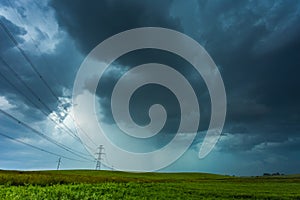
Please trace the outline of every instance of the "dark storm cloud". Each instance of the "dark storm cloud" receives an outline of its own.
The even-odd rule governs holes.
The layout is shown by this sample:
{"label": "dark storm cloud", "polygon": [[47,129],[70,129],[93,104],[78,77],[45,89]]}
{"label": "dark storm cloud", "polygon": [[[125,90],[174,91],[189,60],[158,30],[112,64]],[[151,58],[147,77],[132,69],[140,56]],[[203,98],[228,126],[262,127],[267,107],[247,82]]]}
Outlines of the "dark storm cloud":
{"label": "dark storm cloud", "polygon": [[[227,133],[222,136],[219,143],[216,148],[219,152],[231,153],[234,152],[238,154],[248,153],[254,155],[255,159],[266,158],[272,158],[276,159],[282,156],[289,159],[293,158],[295,153],[299,152],[300,137],[296,135],[293,137],[286,137],[286,134],[284,132],[268,134],[258,134],[254,132],[248,132],[248,134]],[[293,159],[297,160],[297,156]]]}
{"label": "dark storm cloud", "polygon": [[[300,80],[298,76],[300,72],[300,29],[298,25],[300,21],[300,7],[299,2],[293,1],[217,1],[198,1],[198,10],[194,14],[191,23],[182,23],[186,32],[197,37],[199,42],[204,45],[216,63],[220,66],[227,93],[228,100],[227,119],[225,130],[235,134],[243,133],[245,138],[239,137],[241,141],[239,149],[252,148],[258,143],[265,142],[272,142],[275,138],[284,141],[299,134],[300,128],[298,124],[300,120],[299,107],[300,94],[298,91],[300,87]],[[200,25],[197,34],[191,25],[194,21]],[[187,20],[182,13],[183,21]],[[246,139],[251,135],[252,139]]]}
{"label": "dark storm cloud", "polygon": [[[228,109],[225,131],[232,131],[236,133],[266,135],[263,140],[270,141],[269,135],[275,132],[286,137],[293,135],[300,129],[295,123],[300,120],[299,111],[299,93],[296,89],[300,87],[300,82],[297,77],[299,73],[300,35],[300,31],[299,3],[295,1],[200,1],[188,2],[170,1],[159,4],[135,1],[124,2],[114,1],[106,1],[94,4],[81,4],[77,1],[71,4],[60,1],[52,1],[51,5],[56,9],[57,18],[60,24],[75,40],[78,45],[85,54],[102,41],[112,35],[128,29],[146,26],[160,26],[183,31],[197,40],[204,46],[219,67],[223,77],[228,99]],[[109,110],[104,113],[110,116],[109,107],[109,96],[113,86],[118,77],[108,76],[104,92],[102,105]],[[126,58],[119,62],[122,67],[131,67],[142,61],[149,62],[149,57],[154,58],[160,57],[142,55]],[[200,96],[204,97],[202,105],[209,108],[208,94],[202,92]],[[166,57],[157,61],[171,64]],[[196,84],[195,89],[206,89],[206,86],[200,86]],[[154,96],[159,90],[147,90]],[[287,127],[292,124],[293,130],[287,131]],[[145,106],[142,101],[137,102],[141,106]],[[189,73],[184,74],[189,78]],[[205,117],[201,120],[210,119]],[[147,121],[147,116],[143,119]]]}
{"label": "dark storm cloud", "polygon": [[[299,117],[299,94],[297,90],[299,83],[297,76],[299,72],[299,29],[297,25],[300,21],[298,3],[267,1],[263,3],[246,1],[242,2],[230,1],[223,2],[207,1],[200,1],[196,4],[181,5],[180,1],[166,1],[158,3],[147,1],[106,1],[82,4],[78,1],[54,1],[49,4],[54,8],[59,25],[71,36],[81,52],[85,55],[100,42],[115,34],[128,29],[146,26],[158,26],[183,31],[199,41],[206,49],[220,68],[228,96],[228,110],[225,130],[230,133],[260,135],[256,143],[271,141],[270,133],[283,136],[285,139],[297,133]],[[173,56],[164,53],[147,50],[143,52],[134,52],[130,55],[123,56],[116,64],[116,75],[107,73],[103,80],[105,87],[101,89],[103,111],[106,117],[106,121],[111,123],[112,119],[110,108],[110,95],[115,82],[126,70],[122,72],[123,68],[129,69],[134,66],[149,62],[155,62],[167,64],[175,68],[185,75],[191,81],[200,101],[201,110],[206,112],[206,114],[201,113],[203,125],[199,130],[205,130],[208,124],[210,103],[206,88],[200,76],[191,80],[193,72],[192,67]],[[46,55],[46,64],[44,58],[28,53],[38,66],[48,66],[39,68],[42,74],[53,74],[53,76],[47,76],[47,80],[58,95],[62,93],[62,86],[71,89],[76,71],[80,64],[82,58],[71,59],[77,54],[72,52],[73,47],[67,36],[63,42],[57,46],[55,54]],[[143,124],[148,123],[147,108],[159,98],[162,104],[167,104],[170,116],[170,126],[165,128],[167,132],[174,132],[178,123],[178,105],[171,95],[162,88],[155,87],[146,89],[142,88],[132,100],[133,117],[137,123]],[[51,108],[56,108],[56,102],[40,83],[39,79],[24,69],[21,73],[26,75],[28,83],[37,91]],[[4,21],[17,38],[19,43],[23,42],[20,36],[26,34],[25,30],[20,27],[15,26],[8,20]],[[245,139],[242,144],[253,146],[255,142]],[[38,31],[40,40],[45,39],[48,34]],[[146,95],[154,96],[153,102],[144,100]],[[21,66],[22,60],[15,63],[16,67]],[[7,48],[12,48],[11,43],[7,43]],[[4,41],[9,42],[6,37]],[[183,71],[181,66],[185,66]],[[159,97],[159,93],[164,94]],[[71,52],[67,54],[63,52]]]}
{"label": "dark storm cloud", "polygon": [[[88,53],[93,48],[105,39],[119,32],[134,28],[149,26],[163,27],[178,30],[182,29],[179,19],[170,16],[170,9],[173,1],[161,1],[157,3],[150,1],[102,1],[101,3],[97,1],[92,4],[87,4],[83,5],[78,2],[73,3],[71,5],[61,1],[52,1],[51,5],[56,9],[57,18],[62,27],[66,29],[71,36],[73,37],[84,54]],[[178,59],[173,55],[168,55],[167,52],[149,50],[137,51],[123,56],[114,63],[116,71],[120,71],[118,75],[105,74],[101,84],[104,87],[98,88],[98,94],[101,98],[102,113],[104,116],[104,121],[108,123],[114,123],[110,107],[110,101],[112,90],[116,82],[125,71],[121,68],[129,69],[138,65],[151,62],[162,63],[174,67],[186,75],[189,75],[195,71],[188,70],[184,66],[189,65]],[[166,132],[176,132],[178,125],[179,108],[173,96],[168,93],[164,88],[154,86],[142,88],[135,96],[135,100],[132,101],[131,111],[136,122],[140,124],[146,124],[149,122],[148,109],[154,102],[158,102],[166,106],[169,116],[169,122],[165,129]],[[87,81],[87,89],[89,84],[98,79]],[[153,96],[152,101],[146,101],[152,99],[145,96]],[[198,84],[199,91],[200,86],[205,87],[204,85]],[[200,91],[199,96],[203,93]]]}
{"label": "dark storm cloud", "polygon": [[[199,41],[206,49],[220,68],[226,89],[228,101],[227,116],[223,138],[229,138],[225,140],[221,139],[217,145],[220,151],[233,152],[254,151],[257,146],[265,144],[276,143],[276,148],[283,153],[300,150],[294,148],[300,131],[299,121],[300,117],[299,93],[300,83],[298,76],[300,72],[300,29],[298,25],[300,21],[300,2],[291,1],[197,1],[199,6],[192,8],[193,3],[186,4],[178,1],[178,5],[173,7],[173,15],[180,18],[185,32]],[[265,145],[259,153],[263,157],[271,156],[266,152],[275,146]],[[255,150],[254,155],[259,152]]]}
{"label": "dark storm cloud", "polygon": [[[283,1],[227,1],[199,0],[183,1],[179,0],[153,1],[148,0],[142,1],[135,0],[123,1],[110,0],[85,2],[80,0],[70,1],[50,0],[49,4],[36,1],[23,3],[16,1],[12,3],[16,12],[11,12],[10,5],[5,1],[0,2],[6,18],[0,16],[3,21],[57,95],[65,96],[64,89],[71,91],[77,70],[85,56],[98,44],[107,38],[119,32],[134,28],[148,26],[166,27],[186,33],[203,45],[218,66],[223,78],[226,89],[228,106],[225,128],[215,149],[219,156],[209,155],[208,159],[214,157],[214,162],[209,167],[208,173],[221,160],[224,164],[233,163],[232,173],[248,174],[249,168],[264,170],[274,169],[281,165],[286,172],[299,172],[300,94],[300,81],[298,77],[300,73],[300,2],[291,0]],[[134,66],[149,62],[157,62],[172,66],[185,76],[191,83],[196,92],[200,103],[201,117],[200,131],[189,152],[197,152],[203,140],[210,116],[210,102],[206,86],[200,76],[194,76],[193,68],[176,56],[159,51],[146,50],[131,52],[118,59],[101,80],[103,88],[98,87],[100,100],[107,124],[113,123],[110,107],[110,97],[113,86],[123,73]],[[141,87],[134,95],[130,104],[133,118],[140,126],[149,122],[148,107],[154,103],[162,103],[168,111],[168,126],[163,128],[165,132],[174,133],[178,126],[178,102],[167,89],[155,85]],[[57,109],[57,102],[41,82],[4,32],[0,27],[0,52],[7,62],[12,66],[51,109]],[[39,126],[39,122],[44,120],[44,116],[3,80],[0,79],[0,95],[5,97],[13,106],[9,111]],[[38,45],[49,38],[49,33],[38,26],[39,19],[48,26],[59,24],[58,33],[55,37],[59,39],[53,51],[38,53],[31,41],[26,41],[29,37],[27,28],[31,26]],[[1,130],[23,136],[24,129],[1,114]],[[56,19],[49,21],[49,15],[36,16],[37,21],[29,21],[29,6],[44,13],[53,9]],[[29,92],[0,63],[0,69],[13,83],[33,99]],[[196,154],[187,163],[198,171],[207,160],[199,161]],[[26,26],[16,25],[7,18],[7,11],[12,18],[17,12]],[[173,138],[168,134],[166,139],[158,137],[155,145],[158,149]],[[176,165],[176,170],[186,170],[186,161]],[[2,150],[11,151],[9,144],[5,141]],[[274,160],[267,165],[263,160]],[[262,161],[264,166],[253,164]],[[215,173],[225,172],[223,168]],[[237,157],[225,157],[229,154]],[[89,80],[91,85],[96,80]],[[244,172],[238,171],[244,167]],[[122,141],[123,137],[116,137]]]}
{"label": "dark storm cloud", "polygon": [[61,26],[67,30],[70,35],[74,38],[81,49],[85,54],[92,50],[97,45],[105,39],[115,34],[129,29],[147,26],[156,26],[176,29],[180,29],[180,23],[178,19],[173,18],[169,15],[169,11],[172,0],[162,1],[154,1],[148,0],[144,1],[132,0],[126,1],[116,0],[92,1],[83,3],[83,2],[79,0],[71,1],[73,0],[66,1],[52,0],[50,4],[55,8],[58,21]]}
{"label": "dark storm cloud", "polygon": [[[210,101],[206,94],[207,93],[207,89],[202,79],[188,62],[182,58],[174,54],[165,51],[148,49],[144,49],[131,52],[121,56],[113,63],[116,73],[112,76],[109,68],[100,81],[97,91],[98,96],[101,98],[103,120],[109,123],[114,123],[110,107],[111,95],[114,87],[117,82],[127,71],[127,69],[131,69],[136,66],[146,63],[160,63],[171,67],[179,71],[184,76],[189,78],[193,75],[197,75],[192,79],[190,80],[191,84],[195,91],[195,93],[200,101],[201,119],[202,117],[199,130],[207,129],[210,110]],[[130,105],[130,111],[135,122],[141,125],[145,125],[149,123],[150,119],[148,115],[148,111],[151,105],[158,104],[162,104],[168,113],[168,118],[165,129],[162,130],[163,132],[172,133],[176,132],[180,121],[180,110],[179,103],[174,95],[171,91],[164,87],[153,84],[150,84],[138,89],[131,98]],[[126,64],[126,70],[122,70],[123,66],[118,63]]]}

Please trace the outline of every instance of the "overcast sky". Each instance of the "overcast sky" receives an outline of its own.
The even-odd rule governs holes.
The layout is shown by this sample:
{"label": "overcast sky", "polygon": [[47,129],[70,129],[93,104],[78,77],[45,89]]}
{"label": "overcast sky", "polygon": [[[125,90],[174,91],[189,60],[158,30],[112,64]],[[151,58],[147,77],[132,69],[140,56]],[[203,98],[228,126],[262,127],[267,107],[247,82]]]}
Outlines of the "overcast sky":
{"label": "overcast sky", "polygon": [[[203,159],[198,159],[198,152],[210,118],[210,101],[206,86],[201,77],[195,74],[191,66],[182,59],[173,54],[157,50],[138,50],[120,57],[100,81],[97,93],[102,120],[109,126],[114,125],[110,104],[112,90],[117,81],[128,69],[144,63],[155,62],[171,66],[179,71],[189,80],[196,92],[201,112],[201,120],[196,139],[185,154],[178,160],[162,171],[195,171],[213,173],[243,175],[259,175],[265,172],[299,173],[300,165],[300,78],[300,2],[295,0],[279,1],[192,1],[169,0],[162,1],[144,0],[113,1],[105,0],[100,1],[58,0],[41,1],[33,0],[2,0],[0,4],[0,17],[2,22],[36,68],[48,86],[38,76],[2,27],[0,27],[0,56],[19,75],[20,81],[4,63],[0,62],[0,104],[0,108],[48,136],[87,155],[88,153],[80,142],[58,128],[49,118],[62,113],[62,107],[69,111],[73,86],[77,71],[83,60],[94,47],[109,37],[122,31],[140,27],[165,27],[182,32],[194,39],[204,47],[216,64],[223,78],[227,96],[227,114],[222,136],[211,153]],[[112,139],[116,144],[134,148],[141,152],[162,147],[177,130],[180,112],[176,98],[165,88],[156,85],[152,85],[138,89],[131,101],[131,114],[138,124],[146,124],[149,120],[146,110],[154,103],[161,103],[169,113],[166,125],[158,137],[136,146],[136,141],[111,133]],[[0,169],[55,169],[58,157],[32,148],[0,136]],[[58,154],[81,160],[81,162],[62,158],[61,168],[95,168],[95,162],[89,161],[83,162],[81,158],[50,143],[46,140],[0,113],[0,132],[27,143]],[[68,115],[60,118],[69,127],[74,131],[74,119]],[[83,155],[91,160],[92,156]],[[58,101],[51,92],[61,100]],[[108,160],[112,155],[106,155]]]}

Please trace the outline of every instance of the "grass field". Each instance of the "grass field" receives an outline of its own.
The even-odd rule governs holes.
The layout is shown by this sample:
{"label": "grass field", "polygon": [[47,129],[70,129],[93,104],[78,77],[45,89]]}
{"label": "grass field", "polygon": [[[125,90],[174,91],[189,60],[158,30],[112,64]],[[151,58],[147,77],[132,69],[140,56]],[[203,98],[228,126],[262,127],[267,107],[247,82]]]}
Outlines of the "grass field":
{"label": "grass field", "polygon": [[186,199],[269,199],[300,199],[300,175],[288,176],[254,177],[235,177],[209,174],[199,173],[132,173],[105,171],[74,170],[68,170],[64,171],[39,171],[33,172],[11,171],[0,171],[0,200],[27,199],[76,199],[80,200],[85,199]]}

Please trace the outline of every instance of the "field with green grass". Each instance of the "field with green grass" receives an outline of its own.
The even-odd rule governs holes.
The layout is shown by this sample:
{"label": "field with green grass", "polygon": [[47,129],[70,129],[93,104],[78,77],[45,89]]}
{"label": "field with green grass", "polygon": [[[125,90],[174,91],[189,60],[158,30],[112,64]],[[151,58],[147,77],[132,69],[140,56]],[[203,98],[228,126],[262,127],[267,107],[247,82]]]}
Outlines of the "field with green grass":
{"label": "field with green grass", "polygon": [[300,175],[288,176],[252,177],[237,177],[218,175],[199,173],[132,173],[109,171],[75,170],[23,172],[25,171],[0,171],[0,200],[26,199],[39,199],[72,199],[76,200],[93,199],[193,199],[300,199]]}

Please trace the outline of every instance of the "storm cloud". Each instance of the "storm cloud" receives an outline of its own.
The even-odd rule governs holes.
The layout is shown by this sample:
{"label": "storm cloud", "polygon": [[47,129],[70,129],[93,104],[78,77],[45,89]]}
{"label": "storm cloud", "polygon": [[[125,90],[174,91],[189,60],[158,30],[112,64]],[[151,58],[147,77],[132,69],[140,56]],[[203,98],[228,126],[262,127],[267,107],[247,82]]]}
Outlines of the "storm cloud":
{"label": "storm cloud", "polygon": [[[281,160],[288,160],[299,167],[299,158],[296,154],[300,152],[299,142],[300,134],[300,80],[298,76],[300,72],[300,3],[296,1],[203,1],[194,0],[186,2],[177,0],[159,1],[122,1],[112,0],[84,2],[78,0],[68,1],[52,0],[44,3],[23,4],[17,0],[13,5],[1,2],[1,20],[11,32],[59,97],[70,97],[76,73],[85,56],[97,45],[114,34],[133,28],[153,26],[168,28],[182,32],[193,38],[205,48],[218,67],[225,85],[228,105],[226,121],[222,136],[211,156],[205,162],[217,161],[223,155],[234,155],[230,158],[233,163],[249,162],[249,165],[231,167],[243,174],[247,174],[246,170],[249,166],[265,164],[267,169],[280,170],[292,173],[297,169],[282,165]],[[104,122],[110,125],[114,123],[110,107],[111,93],[116,82],[126,71],[138,65],[151,62],[166,64],[179,71],[190,81],[198,97],[201,113],[201,121],[197,138],[183,160],[198,151],[210,119],[210,101],[206,85],[190,64],[176,55],[157,50],[146,49],[132,52],[122,56],[106,71],[98,86],[98,95]],[[142,87],[133,95],[131,109],[133,118],[139,125],[147,124],[149,120],[147,109],[154,103],[160,103],[166,107],[169,116],[167,125],[163,131],[172,135],[178,127],[178,103],[173,94],[165,88],[155,85]],[[0,55],[19,72],[24,80],[29,84],[54,111],[59,109],[56,101],[40,82],[4,32],[1,28],[0,33]],[[21,112],[23,116],[28,116],[30,122],[42,122],[41,115],[19,94],[1,80],[0,90],[3,102],[9,101],[13,106],[8,109],[16,113]],[[0,63],[2,72],[21,88],[23,86]],[[201,170],[200,162],[196,158],[191,163],[189,170]],[[184,166],[180,160],[168,169],[175,170]],[[36,15],[41,15],[35,24],[30,22],[34,19],[32,9],[37,10]],[[24,24],[18,22],[13,9],[25,20]],[[42,51],[37,51],[35,44],[31,41],[30,36],[35,40]],[[228,171],[212,167],[212,171],[219,172]],[[261,173],[264,168],[259,169],[250,173]]]}

